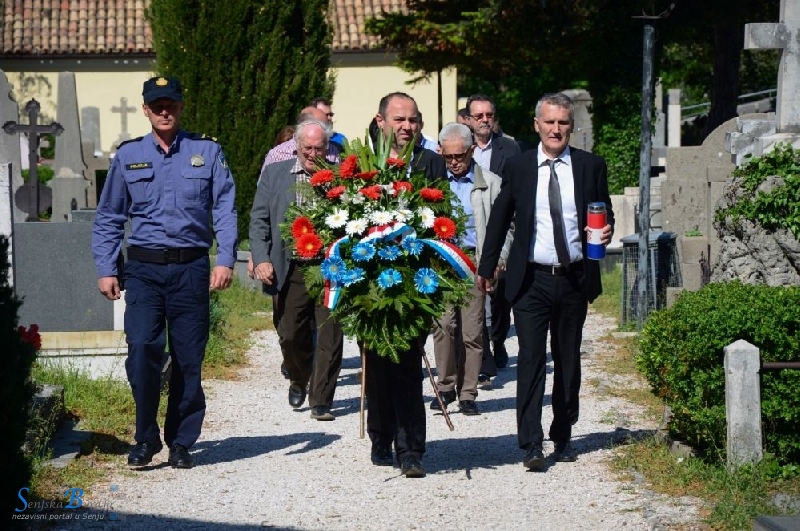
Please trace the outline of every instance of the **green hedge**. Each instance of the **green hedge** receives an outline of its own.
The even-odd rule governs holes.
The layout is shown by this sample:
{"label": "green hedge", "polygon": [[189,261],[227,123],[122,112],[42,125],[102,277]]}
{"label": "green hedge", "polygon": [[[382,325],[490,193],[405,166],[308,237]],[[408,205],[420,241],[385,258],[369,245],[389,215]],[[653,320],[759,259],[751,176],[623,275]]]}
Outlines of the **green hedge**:
{"label": "green hedge", "polygon": [[[670,427],[674,434],[701,450],[710,459],[723,458],[725,454],[726,433],[724,369],[724,347],[740,339],[759,347],[763,361],[800,361],[800,287],[774,287],[745,285],[738,282],[710,284],[697,292],[684,292],[672,307],[651,314],[643,329],[636,361],[657,396],[661,397],[672,410],[674,415]],[[800,457],[800,371],[796,370],[764,371],[761,378],[762,423],[765,451],[773,453],[781,463],[799,463]]]}

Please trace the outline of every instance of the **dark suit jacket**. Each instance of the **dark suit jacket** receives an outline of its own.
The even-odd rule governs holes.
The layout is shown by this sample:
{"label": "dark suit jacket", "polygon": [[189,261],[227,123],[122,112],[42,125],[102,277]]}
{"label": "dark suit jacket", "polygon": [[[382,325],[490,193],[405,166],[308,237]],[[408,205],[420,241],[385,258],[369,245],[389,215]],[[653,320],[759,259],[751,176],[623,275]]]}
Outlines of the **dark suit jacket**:
{"label": "dark suit jacket", "polygon": [[[506,163],[501,190],[493,206],[486,231],[486,237],[478,272],[483,278],[492,278],[508,228],[515,218],[515,235],[508,259],[506,275],[506,298],[513,303],[519,298],[528,262],[530,246],[535,237],[535,197],[538,179],[538,150],[534,149],[509,159]],[[604,159],[585,151],[570,147],[573,167],[575,198],[582,238],[583,255],[587,257],[587,238],[583,229],[587,224],[587,207],[590,202],[605,202],[607,209],[608,224],[615,225],[607,183],[607,168]],[[584,287],[588,301],[592,302],[602,291],[599,261],[584,259],[585,281]]]}
{"label": "dark suit jacket", "polygon": [[444,158],[436,152],[417,146],[415,146],[410,164],[413,170],[424,169],[427,176],[430,180],[435,180],[447,177],[447,170]]}
{"label": "dark suit jacket", "polygon": [[520,154],[520,149],[518,145],[515,141],[497,134],[493,133],[491,141],[490,171],[498,175],[502,174],[506,161],[513,156]]}

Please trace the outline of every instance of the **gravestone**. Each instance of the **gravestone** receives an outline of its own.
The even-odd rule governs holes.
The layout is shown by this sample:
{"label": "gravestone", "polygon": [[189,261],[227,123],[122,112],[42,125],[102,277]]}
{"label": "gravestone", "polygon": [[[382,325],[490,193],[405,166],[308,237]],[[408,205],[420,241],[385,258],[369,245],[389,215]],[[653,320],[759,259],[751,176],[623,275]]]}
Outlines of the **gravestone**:
{"label": "gravestone", "polygon": [[87,201],[87,207],[91,209],[96,208],[98,199],[104,183],[104,178],[98,181],[98,172],[107,171],[110,165],[109,159],[102,151],[98,152],[91,142],[84,141],[82,144],[83,155],[83,159],[87,166],[84,175],[88,183],[88,187],[86,191]]}
{"label": "gravestone", "polygon": [[[781,50],[778,77],[776,113],[759,120],[741,121],[738,129],[727,136],[727,149],[736,165],[744,164],[748,155],[761,156],[771,151],[780,143],[792,145],[796,149],[800,149],[800,95],[797,91],[800,76],[800,2],[781,0],[780,22],[751,24],[745,25],[745,49],[777,48]],[[775,285],[800,285],[800,242],[788,229],[767,230],[756,221],[726,219],[716,225],[718,236],[724,243],[724,249],[716,258],[711,281],[738,279],[745,283]],[[750,192],[741,186],[741,178],[727,182],[718,206],[724,207],[740,201],[747,201],[758,191],[768,192],[784,184],[781,178],[772,177],[765,180],[755,192]]]}
{"label": "gravestone", "polygon": [[120,106],[112,106],[111,112],[121,114],[120,134],[117,139],[116,144],[117,146],[123,142],[131,138],[130,134],[128,131],[128,114],[134,113],[138,110],[136,107],[127,105],[128,101],[126,97],[120,97]]}
{"label": "gravestone", "polygon": [[[18,188],[22,187],[24,183],[21,174],[22,163],[21,165],[20,147],[21,141],[13,136],[0,133],[0,165],[11,164],[10,177],[12,189],[12,197]],[[11,96],[13,89],[4,72],[0,69],[0,123],[18,120],[19,116],[19,107],[17,103]],[[26,216],[15,203],[13,210],[13,219],[18,220],[24,220]]]}
{"label": "gravestone", "polygon": [[60,72],[59,76],[57,118],[64,129],[63,133],[56,144],[55,161],[53,166],[55,174],[49,185],[53,192],[52,207],[52,221],[70,221],[70,216],[72,211],[79,208],[86,208],[88,204],[86,191],[90,183],[84,177],[84,172],[87,167],[83,159],[75,79],[74,72]]}
{"label": "gravestone", "polygon": [[[103,153],[101,147],[100,120],[100,111],[98,107],[91,106],[81,108],[80,130],[81,132],[82,143],[88,142],[94,147],[93,155],[96,157],[102,157]],[[85,153],[83,158],[86,158]]]}
{"label": "gravestone", "polygon": [[54,122],[49,125],[42,125],[38,124],[40,106],[34,98],[26,104],[25,109],[28,116],[28,124],[21,124],[14,121],[6,121],[1,128],[9,135],[29,134],[29,173],[28,184],[16,190],[14,196],[14,202],[23,212],[27,213],[26,221],[39,221],[39,214],[50,207],[50,188],[40,186],[38,178],[38,162],[39,134],[48,133],[59,135],[63,130],[60,124]]}
{"label": "gravestone", "polygon": [[593,147],[592,116],[590,110],[592,102],[592,98],[588,91],[581,89],[564,90],[563,93],[567,95],[572,99],[574,106],[574,122],[573,131],[570,140],[570,144],[576,147],[587,151],[591,151]]}

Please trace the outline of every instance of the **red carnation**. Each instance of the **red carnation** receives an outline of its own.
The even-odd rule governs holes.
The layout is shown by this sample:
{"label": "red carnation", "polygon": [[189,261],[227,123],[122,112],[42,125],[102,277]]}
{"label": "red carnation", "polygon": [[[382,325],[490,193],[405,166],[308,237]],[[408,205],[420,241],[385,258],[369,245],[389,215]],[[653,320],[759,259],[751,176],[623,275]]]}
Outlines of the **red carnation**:
{"label": "red carnation", "polygon": [[328,169],[324,169],[316,172],[311,176],[310,181],[311,186],[320,186],[323,184],[333,181],[334,177],[334,172]]}
{"label": "red carnation", "polygon": [[310,219],[306,217],[298,217],[292,224],[291,231],[292,229],[292,234],[295,239],[299,239],[301,237],[306,234],[314,234],[314,228],[312,223]]}
{"label": "red carnation", "polygon": [[323,243],[319,236],[313,233],[307,233],[297,238],[296,249],[298,256],[308,259],[316,257],[322,247]]}
{"label": "red carnation", "polygon": [[424,188],[420,190],[420,196],[427,201],[438,202],[444,200],[444,195],[443,191],[435,188]]}
{"label": "red carnation", "polygon": [[358,191],[363,195],[371,199],[376,200],[380,198],[382,189],[380,185],[373,185],[366,187],[362,188]]}
{"label": "red carnation", "polygon": [[345,159],[341,164],[339,168],[339,173],[340,177],[345,178],[349,178],[353,177],[356,173],[358,160],[356,155],[348,155]]}
{"label": "red carnation", "polygon": [[36,351],[40,350],[42,345],[40,333],[38,332],[39,328],[37,324],[31,324],[29,329],[27,329],[23,326],[18,326],[18,332],[20,336],[23,341],[32,345]]}
{"label": "red carnation", "polygon": [[450,218],[444,217],[439,217],[434,220],[433,228],[438,238],[443,239],[451,239],[455,237],[456,231],[456,225]]}
{"label": "red carnation", "polygon": [[330,189],[326,194],[327,199],[332,200],[338,199],[346,190],[346,186],[337,186]]}
{"label": "red carnation", "polygon": [[375,176],[379,174],[379,170],[371,170],[373,171],[358,173],[355,178],[359,178],[365,180],[370,180],[374,178]]}
{"label": "red carnation", "polygon": [[397,181],[393,183],[394,190],[398,193],[405,191],[409,193],[413,192],[413,187],[411,183],[407,181]]}
{"label": "red carnation", "polygon": [[401,169],[405,166],[405,162],[401,159],[392,157],[390,157],[386,159],[387,166],[395,167]]}

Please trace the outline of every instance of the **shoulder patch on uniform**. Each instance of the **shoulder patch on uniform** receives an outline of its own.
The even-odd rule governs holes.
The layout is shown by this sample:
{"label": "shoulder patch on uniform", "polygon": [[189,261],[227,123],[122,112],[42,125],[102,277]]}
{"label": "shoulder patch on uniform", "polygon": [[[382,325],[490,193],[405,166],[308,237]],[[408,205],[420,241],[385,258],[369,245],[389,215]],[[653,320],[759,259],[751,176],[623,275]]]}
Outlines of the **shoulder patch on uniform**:
{"label": "shoulder patch on uniform", "polygon": [[150,168],[154,167],[152,162],[136,162],[134,163],[126,164],[125,167],[126,170],[133,170]]}
{"label": "shoulder patch on uniform", "polygon": [[227,168],[228,166],[227,160],[223,152],[220,150],[218,157],[218,160],[220,164],[223,168]]}
{"label": "shoulder patch on uniform", "polygon": [[197,133],[190,133],[186,136],[193,140],[207,140],[215,142],[217,141],[216,137],[213,137],[209,135]]}
{"label": "shoulder patch on uniform", "polygon": [[141,136],[136,138],[126,140],[121,143],[117,146],[117,150],[123,146],[129,143],[141,141],[141,140],[145,137]]}

